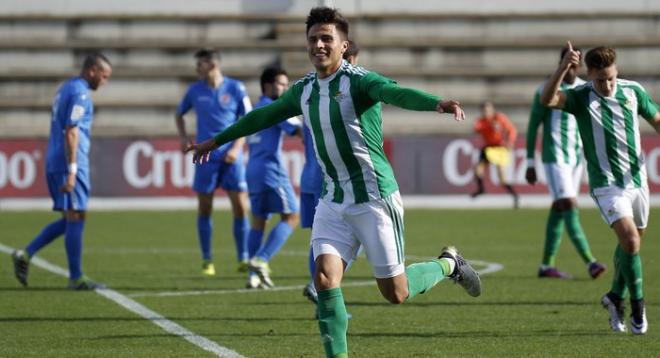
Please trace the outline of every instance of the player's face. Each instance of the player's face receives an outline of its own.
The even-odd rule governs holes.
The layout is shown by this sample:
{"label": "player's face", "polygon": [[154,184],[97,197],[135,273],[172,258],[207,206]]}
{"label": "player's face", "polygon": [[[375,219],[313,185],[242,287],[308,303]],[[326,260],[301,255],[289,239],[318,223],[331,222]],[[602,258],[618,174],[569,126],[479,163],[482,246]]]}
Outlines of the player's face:
{"label": "player's face", "polygon": [[273,99],[277,99],[278,98],[288,89],[289,85],[289,80],[287,76],[285,75],[280,75],[276,76],[274,81],[272,84],[272,94],[271,98]]}
{"label": "player's face", "polygon": [[593,83],[596,92],[603,96],[608,97],[612,95],[614,91],[615,87],[616,80],[618,75],[618,70],[614,64],[601,70],[591,69],[588,72],[588,77]]}
{"label": "player's face", "polygon": [[210,74],[217,64],[212,60],[201,58],[197,60],[196,65],[196,71],[201,80],[205,80],[209,78]]}
{"label": "player's face", "polygon": [[482,107],[482,116],[485,118],[491,118],[495,115],[495,111],[494,106],[490,103],[485,103]]}
{"label": "player's face", "polygon": [[317,72],[321,78],[328,76],[335,72],[341,64],[343,54],[346,50],[348,46],[348,42],[343,37],[334,24],[316,24],[309,29],[307,36],[307,43],[308,55]]}
{"label": "player's face", "polygon": [[91,90],[96,90],[106,84],[111,76],[112,72],[112,69],[110,65],[102,61],[90,67],[88,71],[88,78],[87,80]]}

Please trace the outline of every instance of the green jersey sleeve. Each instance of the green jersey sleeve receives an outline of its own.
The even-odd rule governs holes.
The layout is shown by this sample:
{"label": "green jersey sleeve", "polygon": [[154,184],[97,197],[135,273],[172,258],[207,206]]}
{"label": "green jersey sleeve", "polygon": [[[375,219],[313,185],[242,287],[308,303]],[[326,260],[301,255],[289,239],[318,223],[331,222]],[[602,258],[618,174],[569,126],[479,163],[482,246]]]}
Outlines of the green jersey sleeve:
{"label": "green jersey sleeve", "polygon": [[579,94],[577,90],[571,89],[561,91],[565,94],[565,99],[563,111],[570,113],[574,115],[579,111]]}
{"label": "green jersey sleeve", "polygon": [[386,77],[380,75],[374,72],[370,72],[361,78],[360,82],[362,91],[367,94],[370,99],[377,102],[382,102],[396,106],[404,109],[420,111],[435,111],[438,102],[440,98],[422,91],[410,88],[401,87],[394,81]]}
{"label": "green jersey sleeve", "polygon": [[214,137],[215,142],[219,145],[226,143],[241,137],[249,135],[270,127],[302,113],[299,102],[295,99],[300,97],[300,88],[295,85],[286,92],[277,100],[266,106],[255,109],[248,113],[235,123]]}
{"label": "green jersey sleeve", "polygon": [[550,108],[543,106],[540,102],[540,91],[537,91],[534,97],[530,114],[526,137],[526,141],[527,159],[534,159],[534,153],[535,153],[538,128],[542,122],[543,118],[546,118],[551,110]]}
{"label": "green jersey sleeve", "polygon": [[651,121],[655,116],[658,110],[658,106],[653,100],[646,92],[643,87],[639,86],[634,86],[637,99],[638,107],[638,114],[640,115],[648,121]]}

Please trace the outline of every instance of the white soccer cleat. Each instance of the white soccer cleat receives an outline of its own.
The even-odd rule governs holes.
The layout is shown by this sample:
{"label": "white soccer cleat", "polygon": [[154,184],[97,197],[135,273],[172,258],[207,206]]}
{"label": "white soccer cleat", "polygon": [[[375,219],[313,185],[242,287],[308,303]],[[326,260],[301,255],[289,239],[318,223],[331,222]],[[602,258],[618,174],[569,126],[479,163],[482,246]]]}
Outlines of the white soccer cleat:
{"label": "white soccer cleat", "polygon": [[257,289],[262,288],[261,285],[261,281],[258,276],[254,274],[250,274],[248,277],[246,284],[246,288],[249,289]]}
{"label": "white soccer cleat", "polygon": [[439,258],[448,258],[454,260],[456,265],[452,274],[447,277],[449,278],[463,287],[470,296],[477,297],[481,295],[481,283],[479,275],[459,253],[455,247],[452,246],[444,248]]}
{"label": "white soccer cleat", "polygon": [[[601,302],[602,306],[607,310],[610,316],[609,321],[612,331],[617,332],[626,332],[626,327],[624,321],[624,310],[625,308],[622,300],[617,303],[606,294],[602,297]],[[643,323],[646,323],[645,319]]]}
{"label": "white soccer cleat", "polygon": [[249,270],[257,275],[261,282],[262,288],[267,289],[274,287],[274,284],[270,277],[270,270],[268,262],[262,259],[255,257],[250,260],[248,264]]}
{"label": "white soccer cleat", "polygon": [[641,322],[636,322],[636,321],[633,317],[633,315],[630,316],[630,328],[632,333],[638,335],[642,335],[647,333],[648,329],[648,323],[646,315],[646,312],[644,307],[642,307],[642,318]]}

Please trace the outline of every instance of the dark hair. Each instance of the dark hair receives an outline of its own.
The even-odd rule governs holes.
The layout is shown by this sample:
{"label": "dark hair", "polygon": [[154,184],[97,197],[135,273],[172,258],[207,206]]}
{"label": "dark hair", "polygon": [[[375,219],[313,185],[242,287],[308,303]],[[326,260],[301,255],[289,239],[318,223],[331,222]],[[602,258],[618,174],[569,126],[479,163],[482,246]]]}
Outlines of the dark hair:
{"label": "dark hair", "polygon": [[264,85],[268,83],[272,84],[273,83],[274,83],[277,76],[282,75],[287,75],[287,73],[284,69],[277,67],[267,67],[262,73],[260,78],[260,82],[262,93],[264,90]]}
{"label": "dark hair", "polygon": [[343,33],[345,37],[348,37],[349,31],[349,23],[337,9],[326,7],[316,7],[311,9],[309,14],[306,20],[306,35],[311,27],[317,24],[334,24],[339,31]]}
{"label": "dark hair", "polygon": [[105,57],[102,53],[98,52],[94,52],[87,55],[86,56],[83,62],[82,68],[85,70],[91,68],[89,67],[100,65],[101,61],[105,63],[109,66],[111,66],[111,64],[107,57]]}
{"label": "dark hair", "polygon": [[585,62],[589,70],[600,70],[608,67],[614,64],[616,60],[616,52],[614,48],[601,46],[592,49],[587,52],[585,56]]}
{"label": "dark hair", "polygon": [[202,48],[195,52],[194,57],[199,60],[200,59],[208,61],[215,60],[219,61],[220,59],[220,55],[218,51],[212,49],[206,48]]}
{"label": "dark hair", "polygon": [[342,58],[347,59],[352,56],[357,56],[359,53],[360,49],[357,44],[352,40],[348,40],[348,47],[346,51],[344,53]]}
{"label": "dark hair", "polygon": [[[568,50],[568,47],[563,47],[560,54],[560,61],[562,60]],[[581,49],[577,47],[573,47],[573,50],[579,52],[581,57],[582,53]]]}

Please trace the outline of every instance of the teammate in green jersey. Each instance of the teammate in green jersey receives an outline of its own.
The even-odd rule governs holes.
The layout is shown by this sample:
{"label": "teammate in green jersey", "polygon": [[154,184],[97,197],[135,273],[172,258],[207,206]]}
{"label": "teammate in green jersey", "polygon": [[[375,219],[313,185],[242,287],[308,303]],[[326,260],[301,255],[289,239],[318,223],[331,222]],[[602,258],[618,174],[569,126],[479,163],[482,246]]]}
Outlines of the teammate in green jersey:
{"label": "teammate in green jersey", "polygon": [[[564,225],[567,230],[570,238],[587,267],[588,274],[594,279],[606,273],[606,266],[596,261],[580,223],[576,197],[579,192],[580,179],[583,173],[582,144],[577,129],[577,122],[572,114],[559,110],[553,110],[541,105],[540,96],[546,83],[544,83],[537,91],[534,97],[527,133],[527,164],[526,179],[529,184],[534,185],[537,180],[534,157],[538,127],[543,124],[542,160],[548,187],[553,199],[546,225],[546,235],[542,263],[538,272],[538,277],[558,278],[562,279],[571,278],[570,274],[558,270],[555,265],[555,258],[560,246]],[[586,82],[576,75],[580,65],[569,68],[560,85],[561,90],[574,88]],[[560,61],[568,50],[565,46],[561,52]]]}
{"label": "teammate in green jersey", "polygon": [[346,310],[340,286],[346,264],[353,259],[361,243],[364,249],[381,293],[391,303],[399,304],[430,289],[447,276],[458,283],[473,297],[481,294],[481,284],[477,272],[451,247],[445,248],[437,259],[404,267],[403,209],[397,183],[383,149],[381,102],[412,110],[453,113],[456,120],[463,120],[465,115],[458,102],[437,97],[414,89],[399,87],[394,81],[341,60],[348,46],[348,23],[337,10],[325,7],[311,9],[306,22],[307,53],[315,70],[297,82],[277,100],[269,105],[252,111],[237,123],[211,140],[189,146],[195,162],[204,162],[211,151],[232,138],[245,136],[294,116],[302,114],[306,125],[310,127],[315,151],[324,175],[323,188],[312,227],[312,243],[316,264],[315,284],[318,291],[319,328],[327,357],[346,357],[348,353],[346,336],[347,328]]}
{"label": "teammate in green jersey", "polygon": [[643,296],[642,266],[640,254],[641,238],[647,225],[649,210],[649,196],[644,157],[641,147],[638,120],[640,114],[660,134],[660,113],[657,106],[638,83],[617,78],[616,51],[608,47],[598,47],[590,50],[585,57],[590,82],[573,89],[559,90],[561,81],[572,66],[578,66],[581,54],[568,42],[568,49],[558,68],[549,79],[541,95],[541,104],[571,113],[576,117],[587,163],[591,195],[599,208],[606,223],[612,227],[618,239],[614,257],[615,271],[611,290],[602,297],[601,303],[609,312],[611,330],[623,333],[626,329],[624,322],[624,300],[630,292],[631,311],[630,328],[633,334],[645,334],[648,328]]}

